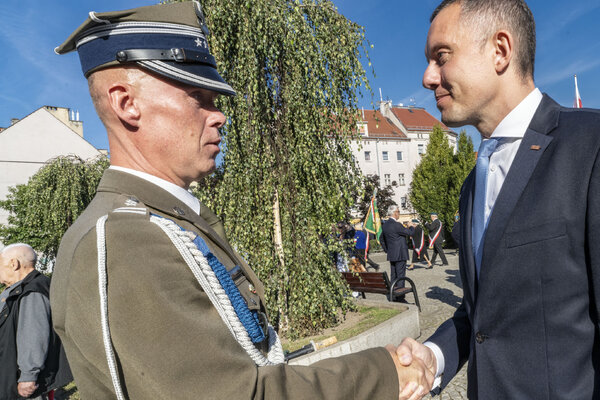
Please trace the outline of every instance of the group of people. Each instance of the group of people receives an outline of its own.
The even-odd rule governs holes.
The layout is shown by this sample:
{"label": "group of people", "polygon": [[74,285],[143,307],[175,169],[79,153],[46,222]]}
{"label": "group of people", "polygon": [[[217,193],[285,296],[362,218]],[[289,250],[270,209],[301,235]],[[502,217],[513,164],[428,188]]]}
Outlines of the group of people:
{"label": "group of people", "polygon": [[[77,50],[96,110],[107,130],[112,164],[101,179],[96,197],[62,239],[50,290],[53,326],[62,341],[82,399],[206,398],[211,399],[415,399],[442,390],[468,360],[468,396],[472,399],[591,399],[600,397],[600,274],[600,166],[600,111],[564,109],[534,85],[535,23],[524,0],[443,0],[433,13],[426,43],[427,66],[422,85],[433,91],[444,123],[451,127],[473,124],[483,136],[476,167],[464,183],[460,198],[460,271],[464,294],[460,308],[423,344],[406,337],[398,347],[392,345],[321,361],[307,367],[285,365],[278,336],[269,323],[262,283],[229,243],[219,218],[187,191],[190,184],[213,171],[220,141],[219,129],[227,119],[215,106],[216,96],[236,94],[219,74],[206,41],[207,28],[199,2],[184,2],[90,15],[56,51],[61,54]],[[33,271],[25,277],[1,278],[10,285],[4,307],[13,315],[15,300],[26,295],[47,309],[47,281]],[[392,240],[414,234],[416,223],[403,225],[391,220],[383,225],[388,256],[398,276],[409,257],[405,248],[393,248]],[[41,392],[40,375],[22,363],[18,374],[7,378],[3,359],[1,378],[27,397]],[[9,317],[0,328],[19,333],[20,317]],[[5,248],[1,260],[14,259]]]}
{"label": "group of people", "polygon": [[[405,283],[406,269],[413,270],[415,262],[423,261],[427,262],[428,268],[432,268],[435,263],[436,258],[439,254],[443,266],[448,264],[442,245],[444,240],[443,226],[436,212],[430,214],[431,222],[423,224],[429,233],[426,241],[424,231],[419,220],[415,219],[402,222],[399,220],[400,216],[400,211],[397,205],[393,205],[388,208],[388,219],[383,223],[380,241],[383,249],[387,255],[387,259],[390,263],[390,274],[391,282],[397,282],[396,287],[404,287]],[[411,265],[407,267],[407,262],[409,259],[409,240],[413,248],[413,255]],[[433,250],[433,257],[429,260],[426,242],[428,242],[428,247]]]}

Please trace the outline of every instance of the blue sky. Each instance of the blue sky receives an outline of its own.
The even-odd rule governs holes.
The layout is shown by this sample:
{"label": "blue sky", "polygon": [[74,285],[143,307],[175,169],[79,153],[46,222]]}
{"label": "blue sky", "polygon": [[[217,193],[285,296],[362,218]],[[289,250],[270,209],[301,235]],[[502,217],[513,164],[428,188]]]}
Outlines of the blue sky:
{"label": "blue sky", "polygon": [[[86,18],[88,11],[102,12],[155,4],[157,0],[50,1],[30,0],[1,0],[0,8],[0,49],[3,56],[0,65],[0,126],[10,126],[10,118],[22,118],[45,104],[78,110],[84,125],[84,137],[97,148],[108,148],[104,129],[94,111],[76,53],[59,56],[52,51]],[[432,93],[421,86],[421,78],[425,67],[424,46],[429,23],[429,16],[440,0],[333,0],[341,13],[366,28],[366,35],[373,47],[369,52],[376,76],[369,76],[375,97],[366,96],[361,99],[360,106],[373,109],[382,89],[383,97],[395,103],[413,104],[424,108],[439,119]],[[573,74],[577,74],[580,92],[584,107],[600,108],[600,38],[597,33],[600,19],[600,2],[596,0],[582,0],[572,3],[561,0],[531,0],[527,1],[536,19],[537,29],[536,85],[562,105],[571,106],[574,98]],[[479,140],[477,130],[466,128],[477,144]]]}

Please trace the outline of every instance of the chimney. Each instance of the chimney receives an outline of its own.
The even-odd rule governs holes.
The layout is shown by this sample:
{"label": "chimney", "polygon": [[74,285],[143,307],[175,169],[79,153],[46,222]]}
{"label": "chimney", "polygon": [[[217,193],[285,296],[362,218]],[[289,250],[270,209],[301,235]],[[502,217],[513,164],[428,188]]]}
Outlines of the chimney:
{"label": "chimney", "polygon": [[11,126],[17,123],[18,121],[19,123],[19,119],[17,118],[11,118]]}

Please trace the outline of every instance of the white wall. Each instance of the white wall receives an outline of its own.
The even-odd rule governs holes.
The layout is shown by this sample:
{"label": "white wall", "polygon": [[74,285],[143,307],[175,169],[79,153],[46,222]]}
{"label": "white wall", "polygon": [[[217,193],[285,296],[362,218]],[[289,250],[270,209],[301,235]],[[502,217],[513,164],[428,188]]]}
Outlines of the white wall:
{"label": "white wall", "polygon": [[[101,154],[98,150],[45,109],[41,108],[0,133],[0,199],[5,199],[10,186],[27,183],[28,179],[40,169],[46,161],[58,156],[73,154],[78,156],[85,160]],[[0,208],[0,223],[5,224],[7,221],[8,211]]]}

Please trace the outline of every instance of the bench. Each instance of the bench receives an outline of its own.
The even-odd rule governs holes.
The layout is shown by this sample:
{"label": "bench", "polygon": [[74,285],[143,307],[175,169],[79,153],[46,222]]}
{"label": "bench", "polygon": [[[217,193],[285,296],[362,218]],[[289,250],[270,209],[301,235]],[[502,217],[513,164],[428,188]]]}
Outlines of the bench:
{"label": "bench", "polygon": [[[419,311],[421,311],[420,305],[415,284],[411,279],[406,277],[402,278],[397,278],[391,285],[387,272],[341,272],[352,291],[361,292],[364,299],[365,297],[365,292],[372,293],[383,294],[387,296],[389,302],[393,302],[397,298],[412,292]],[[403,280],[407,282],[410,287],[400,288],[393,289],[398,282]]]}

